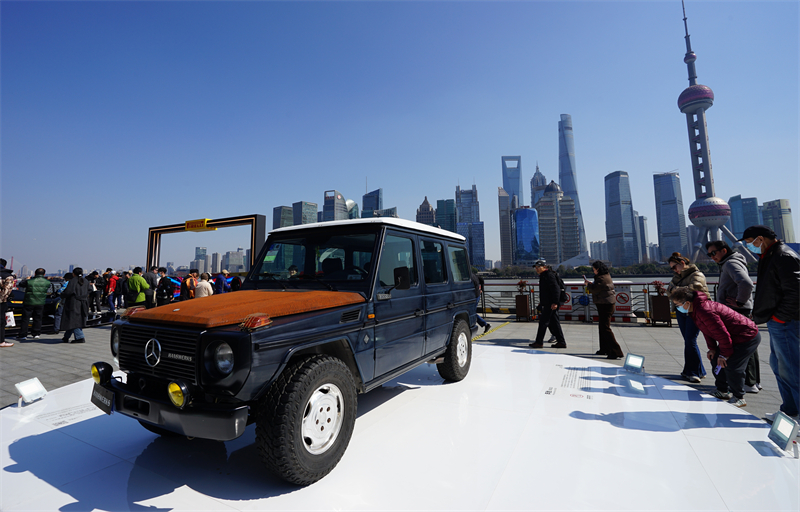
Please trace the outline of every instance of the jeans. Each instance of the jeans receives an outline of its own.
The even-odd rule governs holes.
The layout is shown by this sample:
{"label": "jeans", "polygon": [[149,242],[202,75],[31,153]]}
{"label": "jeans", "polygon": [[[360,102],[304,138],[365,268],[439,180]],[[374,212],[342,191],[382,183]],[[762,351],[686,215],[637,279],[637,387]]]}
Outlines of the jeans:
{"label": "jeans", "polygon": [[[487,324],[483,318],[479,315],[478,315],[476,311],[476,320],[478,325],[484,328]],[[477,299],[477,306],[480,307],[481,299],[480,295]]]}
{"label": "jeans", "polygon": [[54,330],[57,334],[60,330],[60,326],[63,315],[64,307],[63,301],[59,300],[56,306],[56,310],[54,316]]}
{"label": "jeans", "polygon": [[687,314],[676,311],[676,315],[679,327],[685,343],[684,350],[685,364],[681,375],[690,376],[704,377],[706,373],[698,346],[697,341],[699,330],[691,317]]}
{"label": "jeans", "polygon": [[114,313],[116,309],[115,304],[115,297],[116,297],[114,293],[110,293],[107,298],[108,303],[110,311]]}
{"label": "jeans", "polygon": [[76,328],[74,329],[70,329],[66,331],[65,332],[63,339],[68,341],[73,334],[74,333],[76,341],[84,338],[84,334],[81,328]]}
{"label": "jeans", "polygon": [[781,323],[774,320],[768,320],[767,325],[770,336],[770,366],[776,377],[779,392],[783,402],[779,410],[790,416],[797,416],[800,411],[800,321],[794,320],[785,323]]}

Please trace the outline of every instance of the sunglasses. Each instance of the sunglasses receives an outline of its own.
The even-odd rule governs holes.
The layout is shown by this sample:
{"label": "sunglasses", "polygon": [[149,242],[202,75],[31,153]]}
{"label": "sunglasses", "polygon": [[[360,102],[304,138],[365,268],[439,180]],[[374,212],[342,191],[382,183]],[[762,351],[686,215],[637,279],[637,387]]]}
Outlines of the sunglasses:
{"label": "sunglasses", "polygon": [[716,250],[714,250],[712,251],[707,253],[708,257],[713,257],[720,251]]}
{"label": "sunglasses", "polygon": [[677,266],[677,264],[673,265],[670,265],[670,269],[675,270],[675,269]]}

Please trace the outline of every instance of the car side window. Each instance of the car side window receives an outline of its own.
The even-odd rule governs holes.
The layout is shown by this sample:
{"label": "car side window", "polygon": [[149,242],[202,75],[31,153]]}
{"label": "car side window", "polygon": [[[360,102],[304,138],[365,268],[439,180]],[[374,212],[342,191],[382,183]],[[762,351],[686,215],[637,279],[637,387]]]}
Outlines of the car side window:
{"label": "car side window", "polygon": [[426,284],[432,284],[443,283],[447,280],[445,256],[443,244],[426,240],[421,241],[421,249],[424,279]]}
{"label": "car side window", "polygon": [[460,247],[448,246],[448,251],[452,274],[455,281],[470,281],[470,270],[468,264],[466,248]]}
{"label": "car side window", "polygon": [[394,286],[394,268],[405,267],[409,268],[409,279],[411,287],[417,285],[418,281],[413,241],[411,239],[394,235],[387,235],[385,239],[383,249],[380,260],[379,273],[379,277],[380,285],[386,287]]}

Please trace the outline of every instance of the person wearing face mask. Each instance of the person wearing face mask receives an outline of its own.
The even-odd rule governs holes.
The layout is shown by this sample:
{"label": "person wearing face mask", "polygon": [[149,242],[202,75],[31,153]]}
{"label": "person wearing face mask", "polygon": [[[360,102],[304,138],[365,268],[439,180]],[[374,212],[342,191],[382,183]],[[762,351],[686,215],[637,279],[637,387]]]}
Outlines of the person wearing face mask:
{"label": "person wearing face mask", "polygon": [[[760,256],[757,273],[756,289],[752,314],[756,324],[766,323],[770,336],[770,367],[775,375],[782,402],[779,410],[797,420],[800,409],[800,257],[777,237],[771,228],[761,225],[747,227],[741,239],[750,251]],[[775,414],[767,414],[767,419],[771,421]]]}
{"label": "person wearing face mask", "polygon": [[727,399],[728,403],[736,407],[746,407],[744,396],[745,371],[748,361],[762,339],[757,326],[753,321],[720,303],[711,301],[705,293],[685,286],[673,288],[669,296],[678,311],[689,316],[705,337],[708,349],[707,356],[718,372],[724,369],[725,383],[717,382],[717,392],[713,396],[722,399]]}
{"label": "person wearing face mask", "polygon": [[[700,383],[701,379],[705,377],[706,373],[697,343],[699,331],[693,319],[684,311],[677,309],[676,317],[684,342],[684,357],[685,361],[681,377],[692,383]],[[678,287],[688,287],[693,290],[701,291],[707,295],[708,290],[704,274],[685,257],[678,252],[674,252],[667,261],[675,275],[668,286],[668,293]]]}

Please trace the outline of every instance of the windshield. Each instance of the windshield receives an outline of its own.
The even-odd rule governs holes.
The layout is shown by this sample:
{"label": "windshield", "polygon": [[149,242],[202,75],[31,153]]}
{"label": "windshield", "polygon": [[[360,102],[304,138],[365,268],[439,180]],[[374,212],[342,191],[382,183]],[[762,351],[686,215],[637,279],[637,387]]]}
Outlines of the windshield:
{"label": "windshield", "polygon": [[262,260],[256,262],[247,279],[249,284],[256,288],[281,289],[293,289],[300,288],[362,291],[367,293],[371,280],[371,268],[376,237],[376,233],[342,234],[332,234],[324,232],[306,232],[302,233],[287,233],[280,237],[271,236],[267,241],[268,247],[262,254]]}

